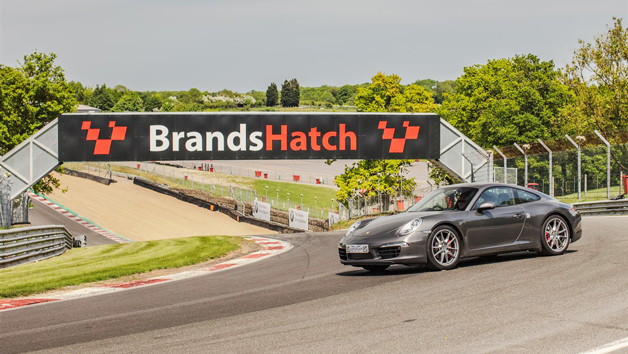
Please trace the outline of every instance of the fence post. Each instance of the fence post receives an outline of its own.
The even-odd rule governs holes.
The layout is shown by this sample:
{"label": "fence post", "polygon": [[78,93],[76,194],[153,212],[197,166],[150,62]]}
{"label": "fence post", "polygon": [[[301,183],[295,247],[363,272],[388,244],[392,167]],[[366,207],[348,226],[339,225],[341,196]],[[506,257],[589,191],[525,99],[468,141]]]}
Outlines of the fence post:
{"label": "fence post", "polygon": [[[524,186],[527,187],[528,183],[528,169],[527,156],[527,152],[526,150],[521,148],[517,143],[514,143],[514,145],[524,156]],[[525,144],[524,147],[525,149]]]}
{"label": "fence post", "polygon": [[548,151],[549,155],[549,185],[550,191],[549,195],[554,198],[554,183],[553,176],[552,155],[552,150],[550,150],[544,142],[540,139],[538,139],[538,142]]}
{"label": "fence post", "polygon": [[581,147],[579,143],[577,143],[573,140],[566,134],[565,136],[571,144],[572,143],[577,149],[577,163],[578,183],[578,198],[580,201],[581,197]]}
{"label": "fence post", "polygon": [[505,155],[495,146],[492,147],[502,156],[502,157],[504,161],[504,168],[503,166],[504,172],[504,182],[505,184],[508,183],[507,178],[507,159]]}
{"label": "fence post", "polygon": [[609,142],[596,130],[594,130],[594,133],[603,141],[607,148],[607,199],[610,199],[610,191],[611,171],[610,165],[611,153],[611,146]]}

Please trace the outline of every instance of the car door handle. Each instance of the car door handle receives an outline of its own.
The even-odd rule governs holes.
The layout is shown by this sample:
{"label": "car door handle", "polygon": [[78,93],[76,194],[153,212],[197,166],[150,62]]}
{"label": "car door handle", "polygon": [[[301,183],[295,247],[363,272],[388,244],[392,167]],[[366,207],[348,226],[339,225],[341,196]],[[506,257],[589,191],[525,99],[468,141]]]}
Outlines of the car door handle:
{"label": "car door handle", "polygon": [[513,217],[513,218],[517,218],[519,219],[523,217],[524,215],[524,213],[516,213],[518,214],[514,214]]}

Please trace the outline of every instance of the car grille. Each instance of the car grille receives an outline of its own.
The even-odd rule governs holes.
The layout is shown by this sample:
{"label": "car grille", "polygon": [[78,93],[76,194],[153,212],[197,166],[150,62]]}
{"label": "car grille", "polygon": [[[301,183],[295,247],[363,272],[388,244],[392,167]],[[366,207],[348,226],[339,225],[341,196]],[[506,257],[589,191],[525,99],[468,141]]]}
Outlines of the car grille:
{"label": "car grille", "polygon": [[347,254],[345,249],[343,248],[338,248],[339,254],[341,260],[345,260],[346,262],[347,258]]}
{"label": "car grille", "polygon": [[372,254],[370,253],[349,253],[347,254],[348,260],[363,260],[372,259],[374,258]]}
{"label": "car grille", "polygon": [[401,248],[400,246],[396,246],[394,247],[388,247],[380,248],[378,251],[379,256],[383,259],[395,258],[399,256],[401,252]]}

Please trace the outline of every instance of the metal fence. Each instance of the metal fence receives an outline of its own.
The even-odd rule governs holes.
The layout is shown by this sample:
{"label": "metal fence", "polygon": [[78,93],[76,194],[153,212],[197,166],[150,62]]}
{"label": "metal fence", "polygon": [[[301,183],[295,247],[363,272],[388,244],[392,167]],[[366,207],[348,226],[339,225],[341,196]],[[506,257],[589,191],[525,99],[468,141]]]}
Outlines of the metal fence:
{"label": "metal fence", "polygon": [[66,228],[62,226],[42,226],[38,227],[27,227],[8,230],[0,230],[0,268],[4,268],[40,260],[60,255],[73,246],[73,238]]}
{"label": "metal fence", "polygon": [[508,182],[537,189],[542,192],[568,202],[583,200],[605,200],[615,195],[625,194],[625,179],[622,177],[628,173],[625,169],[628,164],[628,144],[614,145],[607,144],[606,140],[597,131],[595,135],[572,137],[566,136],[562,139],[550,143],[539,140],[534,144],[525,144],[494,148],[496,152],[494,164],[494,181],[502,183],[504,176],[504,164],[507,168],[507,178]]}

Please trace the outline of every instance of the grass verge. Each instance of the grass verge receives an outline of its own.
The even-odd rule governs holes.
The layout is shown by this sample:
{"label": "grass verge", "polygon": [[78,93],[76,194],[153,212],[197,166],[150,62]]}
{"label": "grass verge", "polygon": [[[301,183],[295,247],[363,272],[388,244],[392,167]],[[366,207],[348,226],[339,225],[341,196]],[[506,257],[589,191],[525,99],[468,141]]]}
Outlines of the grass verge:
{"label": "grass verge", "polygon": [[31,295],[70,286],[94,282],[162,269],[177,268],[196,264],[220,257],[239,248],[242,242],[249,242],[239,237],[217,236],[205,237],[196,237],[100,246],[73,249],[60,256],[43,261],[0,270],[0,297],[6,298]]}
{"label": "grass verge", "polygon": [[[585,195],[584,190],[581,193],[581,199],[579,200],[576,193],[569,194],[562,196],[558,196],[555,198],[565,203],[572,203],[594,201],[607,200],[607,193],[606,186],[602,188],[594,189],[589,189]],[[620,186],[612,186],[610,189],[610,196],[612,197],[617,195],[621,193]]]}

